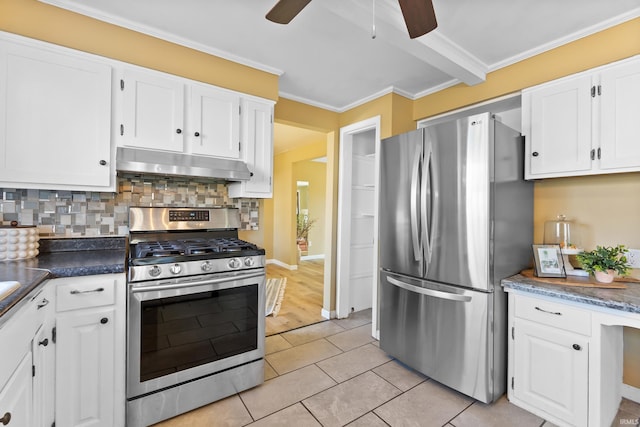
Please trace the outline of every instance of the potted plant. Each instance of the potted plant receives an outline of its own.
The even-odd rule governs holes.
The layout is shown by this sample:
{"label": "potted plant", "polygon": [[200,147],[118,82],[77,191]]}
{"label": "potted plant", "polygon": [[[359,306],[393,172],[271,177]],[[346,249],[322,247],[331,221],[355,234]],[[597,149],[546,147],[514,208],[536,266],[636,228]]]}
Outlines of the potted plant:
{"label": "potted plant", "polygon": [[303,252],[307,250],[308,246],[308,237],[309,231],[315,222],[315,220],[309,218],[305,215],[297,215],[297,236],[296,240],[299,248]]}
{"label": "potted plant", "polygon": [[623,275],[628,272],[629,268],[625,254],[626,250],[625,245],[619,245],[615,247],[608,247],[598,246],[593,250],[580,253],[575,255],[584,270],[594,275],[598,282],[609,283],[613,281],[615,273]]}

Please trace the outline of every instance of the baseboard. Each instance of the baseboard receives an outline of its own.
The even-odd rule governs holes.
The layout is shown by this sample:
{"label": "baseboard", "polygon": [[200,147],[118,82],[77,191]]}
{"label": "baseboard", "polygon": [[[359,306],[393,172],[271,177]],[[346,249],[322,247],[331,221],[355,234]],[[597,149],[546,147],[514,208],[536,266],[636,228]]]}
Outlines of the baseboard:
{"label": "baseboard", "polygon": [[299,266],[295,265],[289,265],[283,262],[276,259],[268,259],[267,261],[266,259],[266,264],[275,264],[281,267],[285,268],[289,270],[297,270]]}
{"label": "baseboard", "polygon": [[323,254],[318,254],[316,255],[311,255],[301,256],[300,258],[301,262],[303,260],[310,260],[321,259],[325,259],[325,255]]}
{"label": "baseboard", "polygon": [[323,308],[321,311],[321,315],[326,319],[332,319],[336,318],[336,312],[334,311],[329,311]]}
{"label": "baseboard", "polygon": [[631,400],[637,403],[640,403],[640,388],[639,388],[632,386],[623,383],[621,389],[621,393],[624,398]]}

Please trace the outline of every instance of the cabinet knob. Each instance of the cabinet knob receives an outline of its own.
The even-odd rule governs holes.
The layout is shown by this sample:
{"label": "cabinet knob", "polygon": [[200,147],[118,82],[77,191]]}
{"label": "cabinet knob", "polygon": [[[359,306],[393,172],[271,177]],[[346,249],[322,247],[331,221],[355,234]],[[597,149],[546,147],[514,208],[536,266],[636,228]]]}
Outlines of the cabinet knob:
{"label": "cabinet knob", "polygon": [[100,322],[101,324],[105,324],[108,323],[109,319],[108,321],[108,318],[105,317],[101,319]]}
{"label": "cabinet knob", "polygon": [[195,137],[199,137],[200,135],[200,133],[198,132],[196,132],[194,133]]}
{"label": "cabinet knob", "polygon": [[176,128],[176,133],[179,134],[183,133],[182,132],[182,130],[178,128],[177,130]]}
{"label": "cabinet knob", "polygon": [[577,344],[573,344],[573,349],[577,350],[581,350],[581,346]]}
{"label": "cabinet knob", "polygon": [[100,159],[99,164],[103,166],[107,165],[107,161],[105,160],[101,160]]}
{"label": "cabinet knob", "polygon": [[536,151],[537,152],[532,152],[532,156],[534,157],[538,157],[539,155],[540,154]]}
{"label": "cabinet knob", "polygon": [[45,339],[39,342],[39,345],[46,346],[44,347],[48,346],[48,344],[49,342],[47,338],[45,338]]}
{"label": "cabinet knob", "polygon": [[6,412],[2,418],[0,418],[0,423],[2,423],[2,425],[7,425],[10,423],[11,419],[11,414],[10,412]]}

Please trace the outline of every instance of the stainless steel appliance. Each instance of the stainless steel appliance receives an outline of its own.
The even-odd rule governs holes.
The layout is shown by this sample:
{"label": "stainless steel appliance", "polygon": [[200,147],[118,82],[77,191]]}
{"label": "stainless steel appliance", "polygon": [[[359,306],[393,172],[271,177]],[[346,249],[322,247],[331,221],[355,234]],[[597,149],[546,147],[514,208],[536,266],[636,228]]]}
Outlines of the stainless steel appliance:
{"label": "stainless steel appliance", "polygon": [[129,427],[149,425],[263,383],[264,374],[265,282],[264,251],[255,245],[238,239],[239,214],[237,209],[131,207],[129,214],[130,237],[128,263],[127,342],[127,423]]}
{"label": "stainless steel appliance", "polygon": [[523,145],[519,133],[498,122],[488,113],[435,125],[383,140],[381,144],[380,243],[380,347],[389,354],[435,380],[486,403],[493,401],[504,393],[506,384],[506,300],[500,284],[501,279],[518,272],[529,264],[533,230],[533,184],[523,181]]}

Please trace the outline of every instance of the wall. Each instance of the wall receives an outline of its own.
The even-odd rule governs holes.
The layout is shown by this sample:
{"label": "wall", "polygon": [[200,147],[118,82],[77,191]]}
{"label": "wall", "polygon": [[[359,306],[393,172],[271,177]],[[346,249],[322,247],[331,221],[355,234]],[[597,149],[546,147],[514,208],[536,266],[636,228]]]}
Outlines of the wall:
{"label": "wall", "polygon": [[118,193],[42,190],[0,189],[0,224],[9,225],[11,221],[17,221],[22,225],[37,225],[41,236],[58,237],[120,235],[125,237],[128,233],[128,206],[209,207],[236,207],[240,209],[241,221],[241,228],[245,230],[255,230],[259,228],[258,200],[248,199],[233,199],[228,197],[227,187],[224,183],[199,181],[189,179],[146,176],[125,175],[118,177]]}
{"label": "wall", "polygon": [[294,180],[299,181],[306,181],[310,183],[307,189],[307,203],[310,219],[315,220],[315,222],[309,233],[309,240],[310,244],[308,251],[308,256],[324,255],[325,251],[325,244],[324,240],[326,216],[325,209],[326,185],[326,163],[306,160],[293,163],[293,172]]}
{"label": "wall", "polygon": [[297,189],[296,184],[297,177],[294,172],[295,166],[298,162],[322,157],[327,154],[327,148],[326,141],[318,141],[317,143],[306,145],[297,149],[288,151],[275,156],[274,161],[273,229],[278,231],[274,232],[273,247],[273,258],[291,268],[296,268],[298,261],[298,255],[296,243],[296,220],[295,216],[296,196]]}

